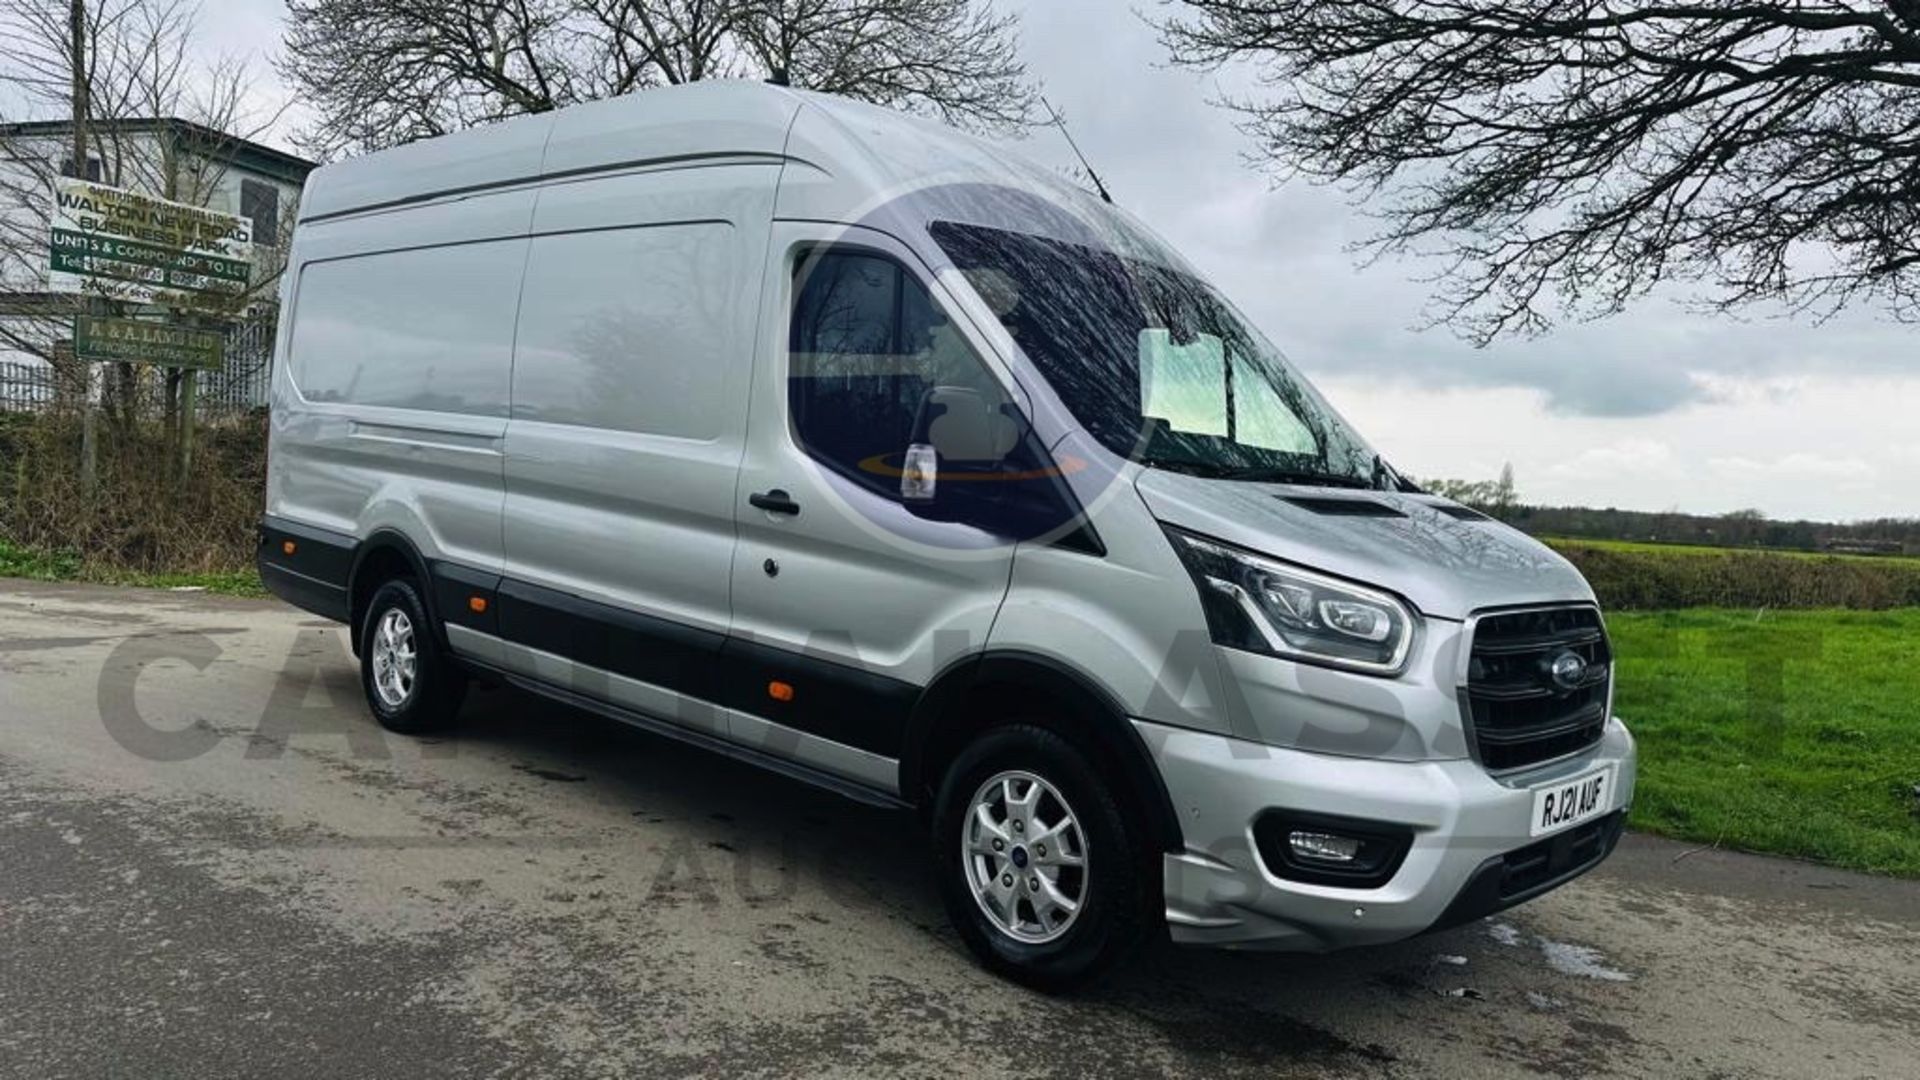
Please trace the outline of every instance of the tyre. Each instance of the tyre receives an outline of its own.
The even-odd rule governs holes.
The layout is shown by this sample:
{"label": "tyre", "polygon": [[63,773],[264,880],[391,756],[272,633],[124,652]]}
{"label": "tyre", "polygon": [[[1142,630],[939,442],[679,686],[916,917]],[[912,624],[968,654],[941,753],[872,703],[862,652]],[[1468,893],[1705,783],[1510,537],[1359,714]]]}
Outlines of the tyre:
{"label": "tyre", "polygon": [[938,789],[933,823],[936,872],[949,916],[962,939],[986,968],[1039,990],[1064,990],[1081,983],[1126,955],[1143,937],[1150,920],[1150,888],[1139,859],[1138,838],[1130,834],[1118,800],[1087,757],[1059,735],[1037,726],[1016,725],[988,731],[957,756]]}
{"label": "tyre", "polygon": [[466,678],[440,650],[419,593],[411,581],[400,578],[382,585],[369,601],[362,624],[361,673],[363,689],[373,715],[384,728],[401,734],[416,734],[442,729],[452,724],[466,692]]}

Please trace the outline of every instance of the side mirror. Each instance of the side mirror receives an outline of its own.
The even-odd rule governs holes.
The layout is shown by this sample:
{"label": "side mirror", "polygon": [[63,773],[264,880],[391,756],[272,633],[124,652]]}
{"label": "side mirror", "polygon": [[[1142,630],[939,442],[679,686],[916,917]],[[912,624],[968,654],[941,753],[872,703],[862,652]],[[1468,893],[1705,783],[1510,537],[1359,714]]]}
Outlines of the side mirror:
{"label": "side mirror", "polygon": [[924,443],[915,443],[908,448],[903,464],[900,485],[900,493],[903,500],[909,503],[929,503],[935,499],[937,491],[938,454],[934,446]]}
{"label": "side mirror", "polygon": [[1020,434],[1018,423],[980,391],[970,387],[942,385],[928,390],[923,396],[916,414],[911,442],[902,467],[900,493],[904,502],[925,506],[938,498],[938,474],[943,466],[963,471],[984,471],[997,468],[1017,444]]}

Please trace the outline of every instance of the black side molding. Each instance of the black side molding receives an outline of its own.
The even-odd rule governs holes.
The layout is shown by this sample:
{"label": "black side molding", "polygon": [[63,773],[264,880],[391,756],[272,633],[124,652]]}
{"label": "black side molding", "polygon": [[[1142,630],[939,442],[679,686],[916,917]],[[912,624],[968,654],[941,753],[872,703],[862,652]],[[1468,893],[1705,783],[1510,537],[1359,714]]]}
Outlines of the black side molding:
{"label": "black side molding", "polygon": [[469,659],[460,660],[463,666],[547,699],[746,762],[867,805],[889,809],[907,809],[910,805],[896,795],[845,779],[807,765],[653,717],[537,679],[510,672]]}
{"label": "black side molding", "polygon": [[[911,713],[923,688],[841,661],[736,636],[727,638],[719,654],[725,678],[719,681],[717,702],[821,738],[895,760],[901,756]],[[770,685],[778,681],[792,687],[792,696],[783,700],[770,697]]]}
{"label": "black side molding", "polygon": [[[558,655],[576,662],[707,701],[719,701],[719,662],[724,633],[685,625],[515,579],[496,577],[498,630],[489,631],[510,642]],[[435,564],[436,582],[440,580],[445,564]]]}
{"label": "black side molding", "polygon": [[499,606],[498,593],[502,580],[501,575],[477,570],[443,560],[430,560],[428,566],[437,610],[444,623],[465,627],[494,636],[499,636]]}
{"label": "black side molding", "polygon": [[335,621],[346,622],[350,616],[349,584],[357,543],[352,536],[267,515],[260,520],[256,562],[264,586],[276,596],[296,607]]}
{"label": "black side molding", "polygon": [[[682,624],[527,582],[437,562],[432,564],[435,594],[445,620],[599,669],[768,719],[796,730],[892,759],[901,756],[910,714],[923,689],[838,659]],[[785,684],[785,696],[776,698],[770,692],[774,683]],[[474,598],[489,600],[483,612],[472,609]]]}

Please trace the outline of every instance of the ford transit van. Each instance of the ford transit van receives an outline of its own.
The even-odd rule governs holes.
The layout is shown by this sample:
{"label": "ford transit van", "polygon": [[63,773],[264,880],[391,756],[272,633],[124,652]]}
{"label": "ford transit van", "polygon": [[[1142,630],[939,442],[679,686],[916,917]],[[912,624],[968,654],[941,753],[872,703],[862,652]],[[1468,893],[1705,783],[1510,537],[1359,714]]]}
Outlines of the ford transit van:
{"label": "ford transit van", "polygon": [[1405,482],[1225,298],[1139,222],[1063,179],[969,136],[876,107],[760,84],[717,82],[658,90],[501,123],[322,167],[307,184],[282,295],[260,572],[283,599],[346,624],[375,719],[401,733],[453,723],[470,679],[505,683],[925,819],[941,892],[958,933],[988,967],[1037,986],[1071,985],[1153,933],[1194,944],[1310,951],[1391,941],[1471,920],[1551,890],[1597,865],[1616,844],[1635,785],[1634,742],[1611,712],[1612,652],[1592,590],[1565,560],[1514,530]]}

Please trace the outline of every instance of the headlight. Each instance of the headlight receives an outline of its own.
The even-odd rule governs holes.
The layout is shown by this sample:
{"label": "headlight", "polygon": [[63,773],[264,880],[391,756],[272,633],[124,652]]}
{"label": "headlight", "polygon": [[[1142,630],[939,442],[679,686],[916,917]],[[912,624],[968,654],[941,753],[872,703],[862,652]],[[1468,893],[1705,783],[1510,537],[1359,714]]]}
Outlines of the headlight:
{"label": "headlight", "polygon": [[1372,674],[1393,675],[1404,670],[1413,639],[1413,618],[1407,606],[1393,596],[1170,528],[1167,533],[1199,587],[1213,640],[1223,645]]}

